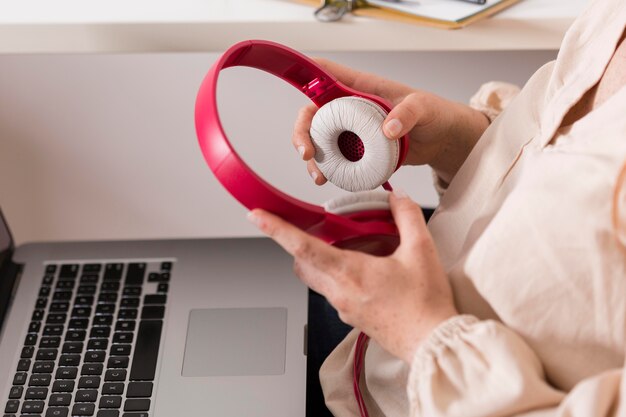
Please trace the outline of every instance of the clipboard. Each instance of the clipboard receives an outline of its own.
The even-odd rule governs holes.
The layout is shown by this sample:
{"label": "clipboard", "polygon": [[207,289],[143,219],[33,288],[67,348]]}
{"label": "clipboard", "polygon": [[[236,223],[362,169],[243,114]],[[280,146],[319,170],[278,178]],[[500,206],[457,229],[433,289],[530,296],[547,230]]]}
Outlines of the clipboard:
{"label": "clipboard", "polygon": [[[356,8],[351,12],[357,16],[362,16],[386,20],[432,27],[443,29],[459,29],[486,18],[495,14],[511,6],[521,0],[490,0],[487,5],[482,7],[474,4],[462,2],[458,0],[448,0],[468,9],[476,8],[476,12],[470,13],[459,19],[450,20],[419,14],[419,5],[409,12],[393,8],[398,3],[378,1],[376,5],[370,3],[366,6]],[[319,6],[319,2],[315,0],[294,0],[297,2],[314,6]],[[408,3],[410,0],[404,0]]]}

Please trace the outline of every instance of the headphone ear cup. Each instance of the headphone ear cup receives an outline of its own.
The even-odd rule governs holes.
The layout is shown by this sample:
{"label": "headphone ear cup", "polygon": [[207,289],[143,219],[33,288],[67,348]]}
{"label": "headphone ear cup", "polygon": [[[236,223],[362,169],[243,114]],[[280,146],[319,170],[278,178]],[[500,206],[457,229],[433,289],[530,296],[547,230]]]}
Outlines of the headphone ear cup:
{"label": "headphone ear cup", "polygon": [[381,129],[387,114],[378,104],[364,98],[352,96],[339,98],[331,101],[320,108],[313,117],[310,133],[315,149],[315,160],[320,170],[330,182],[347,191],[361,191],[374,189],[385,183],[392,175],[398,163],[400,148],[398,141],[388,139]]}
{"label": "headphone ear cup", "polygon": [[330,200],[324,203],[324,208],[327,212],[335,214],[347,214],[361,211],[378,210],[390,210],[389,199],[389,192],[380,190],[372,190],[370,191],[362,191],[343,195]]}

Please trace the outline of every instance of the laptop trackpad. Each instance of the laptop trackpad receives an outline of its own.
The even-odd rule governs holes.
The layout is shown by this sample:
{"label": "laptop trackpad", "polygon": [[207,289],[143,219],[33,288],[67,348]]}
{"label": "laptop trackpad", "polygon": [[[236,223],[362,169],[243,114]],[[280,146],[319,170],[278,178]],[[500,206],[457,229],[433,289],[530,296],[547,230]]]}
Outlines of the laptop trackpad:
{"label": "laptop trackpad", "polygon": [[287,308],[228,308],[226,309],[198,309],[190,311],[182,374],[190,377],[205,376],[228,376],[279,375],[285,373]]}

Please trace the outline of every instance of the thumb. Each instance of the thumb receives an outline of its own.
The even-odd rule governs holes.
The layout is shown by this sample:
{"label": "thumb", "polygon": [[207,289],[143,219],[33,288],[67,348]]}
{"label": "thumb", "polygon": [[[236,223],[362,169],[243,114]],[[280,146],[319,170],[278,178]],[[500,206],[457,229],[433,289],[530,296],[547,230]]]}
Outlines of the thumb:
{"label": "thumb", "polygon": [[397,105],[389,112],[383,124],[383,133],[390,139],[397,139],[407,134],[416,126],[428,124],[433,118],[433,106],[427,103],[427,95],[415,92],[408,95]]}
{"label": "thumb", "polygon": [[402,190],[396,189],[390,196],[389,201],[392,214],[400,235],[400,244],[399,251],[405,251],[414,254],[414,251],[422,246],[424,239],[430,236],[421,207],[415,202]]}

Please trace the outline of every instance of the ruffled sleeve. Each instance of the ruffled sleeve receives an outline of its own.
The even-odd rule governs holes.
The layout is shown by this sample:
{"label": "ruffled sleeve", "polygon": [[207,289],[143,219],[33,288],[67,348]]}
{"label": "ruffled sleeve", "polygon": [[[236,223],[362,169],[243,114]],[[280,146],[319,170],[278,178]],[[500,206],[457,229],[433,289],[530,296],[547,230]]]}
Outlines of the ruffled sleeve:
{"label": "ruffled sleeve", "polygon": [[547,382],[539,359],[522,338],[501,323],[493,321],[481,321],[471,315],[461,315],[453,318],[440,325],[420,347],[416,352],[412,363],[407,387],[410,404],[410,417],[475,417],[522,416],[581,417],[626,416],[626,385],[622,368],[600,374],[582,381],[568,393],[557,390]]}

